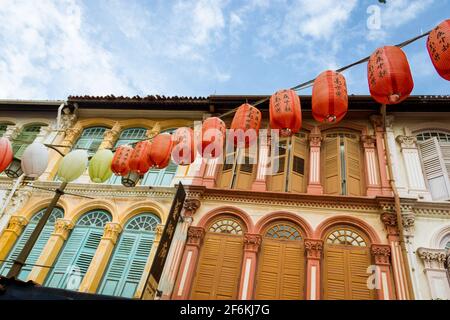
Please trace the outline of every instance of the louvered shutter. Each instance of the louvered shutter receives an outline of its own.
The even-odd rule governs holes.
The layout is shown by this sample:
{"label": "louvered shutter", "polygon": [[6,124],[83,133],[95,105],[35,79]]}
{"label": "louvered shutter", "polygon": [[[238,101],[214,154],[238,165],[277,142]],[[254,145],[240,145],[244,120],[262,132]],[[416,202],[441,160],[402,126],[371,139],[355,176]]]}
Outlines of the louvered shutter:
{"label": "louvered shutter", "polygon": [[367,282],[368,276],[367,269],[371,264],[371,260],[370,253],[368,249],[364,247],[351,247],[346,253],[346,264],[348,269],[350,281],[350,285],[349,292],[352,300],[370,300],[375,299],[375,290],[370,290],[367,286]]}
{"label": "louvered shutter", "polygon": [[142,278],[143,272],[149,256],[154,239],[154,234],[141,234],[130,231],[124,231],[115,249],[107,270],[99,290],[100,294],[120,296],[132,298]]}
{"label": "louvered shutter", "polygon": [[[224,162],[222,165],[219,177],[218,176],[217,186],[220,188],[224,188],[226,189],[231,187],[231,183],[233,176],[234,171],[235,173],[236,153],[237,152],[230,152],[232,153],[227,153],[224,157]],[[233,161],[233,163],[227,163],[230,162]]]}
{"label": "louvered shutter", "polygon": [[288,241],[264,239],[259,257],[258,269],[256,281],[256,292],[255,297],[259,300],[301,300],[304,296],[304,248],[302,243],[298,241]]}
{"label": "louvered shutter", "polygon": [[347,195],[356,196],[362,195],[362,190],[361,157],[361,152],[359,143],[357,140],[346,138],[344,138],[346,167],[346,179]]}
{"label": "louvered shutter", "polygon": [[434,200],[448,200],[450,197],[450,185],[448,173],[445,164],[439,144],[438,140],[435,138],[430,139],[419,144],[422,160],[423,167],[426,179],[427,179],[430,191]]}
{"label": "louvered shutter", "polygon": [[445,166],[450,179],[450,142],[440,142],[440,147],[442,154]]}
{"label": "louvered shutter", "polygon": [[334,194],[336,195],[341,194],[341,173],[340,175],[341,160],[339,154],[340,142],[338,138],[326,138],[323,144],[323,149],[324,187],[324,192],[327,194]]}
{"label": "louvered shutter", "polygon": [[276,156],[271,156],[271,159],[274,163],[272,166],[275,166],[275,162],[276,163],[278,163],[278,172],[272,172],[268,178],[269,184],[268,190],[278,192],[286,192],[286,178],[287,166],[288,144],[288,138],[280,138],[279,144],[278,155]]}
{"label": "louvered shutter", "polygon": [[338,300],[347,298],[345,295],[348,290],[346,290],[347,276],[345,262],[345,254],[343,250],[338,248],[331,248],[326,246],[324,257],[323,283],[324,289],[324,299],[329,300]]}
{"label": "louvered shutter", "polygon": [[240,190],[250,190],[253,182],[255,178],[256,170],[256,165],[250,162],[256,163],[255,159],[251,158],[251,156],[248,149],[241,149],[240,154],[240,158],[241,158],[240,162],[237,166],[236,173],[236,180],[234,188]]}
{"label": "louvered shutter", "polygon": [[300,193],[305,193],[307,185],[306,176],[307,149],[306,140],[293,135],[292,140],[292,148],[290,166],[290,172],[291,172],[289,181],[290,185],[290,191]]}
{"label": "louvered shutter", "polygon": [[191,295],[191,299],[197,300],[214,299],[237,299],[243,251],[243,238],[240,236],[207,233],[201,252],[196,274]]}

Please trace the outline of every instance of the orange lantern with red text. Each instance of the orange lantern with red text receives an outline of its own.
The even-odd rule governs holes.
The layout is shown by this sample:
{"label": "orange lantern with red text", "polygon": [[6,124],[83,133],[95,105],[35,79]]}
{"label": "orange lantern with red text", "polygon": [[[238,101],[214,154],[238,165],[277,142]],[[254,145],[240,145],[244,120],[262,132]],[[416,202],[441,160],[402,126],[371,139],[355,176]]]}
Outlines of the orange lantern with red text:
{"label": "orange lantern with red text", "polygon": [[319,122],[334,123],[341,121],[346,114],[348,109],[348,99],[346,83],[344,76],[341,74],[330,70],[322,73],[315,79],[312,94],[312,114],[315,120]]}
{"label": "orange lantern with red text", "polygon": [[151,141],[139,141],[136,145],[132,153],[131,157],[129,161],[129,169],[134,172],[138,173],[139,175],[143,175],[154,165],[150,160],[149,156],[152,145]]}
{"label": "orange lantern with red text", "polygon": [[290,136],[300,131],[302,123],[301,106],[299,96],[292,90],[281,90],[272,95],[270,99],[269,111],[270,117],[270,127],[273,129],[277,129],[281,130],[281,136]]}
{"label": "orange lantern with red text", "polygon": [[151,149],[149,155],[149,159],[157,168],[162,169],[168,166],[170,162],[173,142],[172,141],[172,135],[168,133],[161,133],[154,137],[152,143]]}
{"label": "orange lantern with red text", "polygon": [[0,138],[0,173],[4,171],[11,163],[13,159],[13,153],[11,144],[8,138]]}
{"label": "orange lantern with red text", "polygon": [[201,144],[199,146],[200,150],[199,150],[203,157],[208,159],[212,158],[216,158],[222,155],[223,150],[224,142],[226,131],[226,126],[224,122],[219,118],[215,117],[211,117],[203,121],[202,130]]}
{"label": "orange lantern with red text", "polygon": [[373,99],[382,104],[397,104],[407,99],[413,90],[414,84],[409,64],[405,53],[399,48],[395,46],[386,46],[376,50],[371,56],[368,63],[368,78],[370,93]]}
{"label": "orange lantern with red text", "polygon": [[119,146],[116,150],[114,156],[112,160],[111,169],[114,174],[120,176],[124,176],[128,174],[130,170],[129,166],[129,162],[131,158],[133,152],[133,148],[129,146],[125,145],[121,146]]}
{"label": "orange lantern with red text", "polygon": [[230,131],[234,136],[234,143],[236,147],[239,142],[244,143],[246,148],[250,145],[257,141],[257,138],[261,123],[261,112],[255,107],[247,103],[245,103],[238,108],[235,114],[230,128],[234,131]]}
{"label": "orange lantern with red text", "polygon": [[435,68],[440,76],[446,80],[450,81],[450,19],[444,21],[440,24],[434,29],[430,32],[427,42],[427,47],[430,57]]}
{"label": "orange lantern with red text", "polygon": [[194,142],[194,131],[190,128],[186,127],[182,127],[177,129],[174,133],[172,137],[173,142],[172,157],[173,162],[179,165],[188,165],[195,161],[196,154],[196,150]]}

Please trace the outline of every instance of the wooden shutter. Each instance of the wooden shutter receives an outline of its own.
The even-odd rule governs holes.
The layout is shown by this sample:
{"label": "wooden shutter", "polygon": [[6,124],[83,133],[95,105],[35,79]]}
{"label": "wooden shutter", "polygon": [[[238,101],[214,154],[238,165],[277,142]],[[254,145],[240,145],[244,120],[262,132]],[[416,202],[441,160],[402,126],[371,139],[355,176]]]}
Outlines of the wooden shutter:
{"label": "wooden shutter", "polygon": [[300,300],[304,298],[304,276],[305,278],[304,267],[305,263],[304,256],[304,248],[302,242],[298,241],[292,241],[264,239],[262,245],[259,259],[257,276],[256,281],[256,291],[255,298],[259,300]]}
{"label": "wooden shutter", "polygon": [[231,299],[237,299],[241,269],[243,250],[243,237],[223,234],[207,233],[201,252],[196,274],[191,295],[191,299],[197,300],[214,299],[226,300]]}
{"label": "wooden shutter", "polygon": [[442,153],[443,159],[447,172],[450,178],[450,142],[440,142],[440,148]]}
{"label": "wooden shutter", "polygon": [[141,234],[130,231],[124,231],[117,244],[112,257],[109,263],[98,291],[101,294],[119,296],[132,298],[141,280],[144,269],[154,241],[154,235],[150,233]]}
{"label": "wooden shutter", "polygon": [[305,193],[307,188],[306,169],[306,165],[308,156],[306,140],[293,135],[292,140],[292,148],[290,164],[289,189],[290,191],[300,193]]}
{"label": "wooden shutter", "polygon": [[348,138],[344,138],[345,151],[346,175],[346,184],[347,190],[346,194],[353,196],[358,196],[362,195],[362,190],[361,157],[361,151],[359,141],[352,139]]}
{"label": "wooden shutter", "polygon": [[435,136],[434,138],[430,139],[419,144],[419,148],[421,153],[423,168],[429,187],[431,193],[434,200],[446,200],[450,198],[450,186],[448,173],[445,164],[438,140]]}
{"label": "wooden shutter", "polygon": [[[218,180],[217,185],[219,188],[223,188],[226,189],[231,188],[231,184],[235,170],[236,164],[236,152],[230,152],[232,153],[227,153],[224,158],[224,162],[222,165],[220,174]],[[227,161],[231,161],[226,158],[228,158],[233,159],[233,163],[226,163]]]}
{"label": "wooden shutter", "polygon": [[324,194],[333,194],[337,195],[341,194],[341,174],[340,172],[341,162],[339,150],[340,150],[340,142],[339,138],[326,138],[323,144],[323,155],[324,189]]}
{"label": "wooden shutter", "polygon": [[325,248],[323,266],[324,264],[323,273],[324,300],[371,300],[376,298],[376,291],[368,289],[367,285],[368,273],[366,273],[367,269],[371,263],[369,249],[366,247],[361,247],[338,245],[331,245],[327,244]]}
{"label": "wooden shutter", "polygon": [[236,180],[234,184],[234,189],[243,190],[250,190],[256,174],[256,165],[250,162],[257,163],[251,156],[248,149],[241,149],[239,153],[240,159],[240,164],[237,165],[236,174]]}
{"label": "wooden shutter", "polygon": [[278,171],[271,173],[270,177],[268,177],[268,186],[270,191],[281,192],[286,192],[286,178],[287,166],[288,144],[288,138],[280,138],[279,143],[278,156],[274,157],[271,161],[278,162]]}

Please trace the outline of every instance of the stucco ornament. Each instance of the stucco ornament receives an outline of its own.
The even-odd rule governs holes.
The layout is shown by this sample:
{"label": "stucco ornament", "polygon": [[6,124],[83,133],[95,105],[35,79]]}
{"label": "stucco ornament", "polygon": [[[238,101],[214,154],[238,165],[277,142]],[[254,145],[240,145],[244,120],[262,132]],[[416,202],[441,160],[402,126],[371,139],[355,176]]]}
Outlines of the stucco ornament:
{"label": "stucco ornament", "polygon": [[443,249],[438,249],[418,248],[417,252],[419,256],[423,261],[425,265],[426,268],[433,269],[445,269],[445,263],[447,259],[447,255],[445,250]]}

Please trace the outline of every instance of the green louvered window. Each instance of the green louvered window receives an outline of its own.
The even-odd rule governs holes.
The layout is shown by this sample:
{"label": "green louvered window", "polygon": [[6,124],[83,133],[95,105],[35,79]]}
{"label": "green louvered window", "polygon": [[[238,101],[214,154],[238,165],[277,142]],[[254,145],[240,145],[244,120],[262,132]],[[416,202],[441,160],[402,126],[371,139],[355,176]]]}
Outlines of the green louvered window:
{"label": "green louvered window", "polygon": [[78,290],[81,281],[86,273],[93,258],[103,235],[105,224],[111,220],[111,216],[107,211],[101,210],[95,210],[87,213],[80,218],[65,244],[63,249],[60,253],[54,267],[47,278],[45,284],[46,286],[65,289]]}
{"label": "green louvered window", "polygon": [[42,126],[43,125],[31,125],[23,128],[19,135],[13,140],[12,145],[14,156],[20,159],[21,159],[22,156],[27,146],[34,142],[34,141],[39,133]]}
{"label": "green louvered window", "polygon": [[[146,135],[147,129],[143,128],[128,128],[130,129],[125,129],[121,134],[114,147],[116,147],[115,148],[119,146],[133,143],[145,139]],[[112,184],[116,184],[120,185],[121,183],[121,177],[119,176],[113,175],[108,181],[107,183]]]}
{"label": "green louvered window", "polygon": [[133,218],[128,222],[123,231],[116,246],[105,273],[101,284],[99,287],[98,293],[106,295],[120,296],[131,298],[133,297],[142,278],[145,266],[147,262],[155,236],[155,230],[160,221],[158,217],[150,213],[144,213]]}
{"label": "green louvered window", "polygon": [[[170,161],[169,165],[163,169],[152,169],[147,172],[142,179],[140,183],[141,185],[150,186],[172,186],[172,181],[176,174],[177,169],[177,165],[171,161]],[[162,131],[162,132],[169,133],[174,133],[174,128],[169,130]]]}
{"label": "green louvered window", "polygon": [[0,137],[2,137],[5,133],[7,129],[7,124],[0,124]]}
{"label": "green louvered window", "polygon": [[105,132],[107,128],[103,127],[91,127],[83,130],[82,134],[75,144],[72,150],[80,149],[87,150],[89,155],[94,155],[97,150],[101,144],[103,140]]}
{"label": "green louvered window", "polygon": [[[31,251],[18,277],[21,280],[26,281],[28,276],[39,257],[43,249],[54,230],[55,221],[59,218],[63,218],[64,214],[63,210],[60,208],[54,208],[49,218]],[[44,208],[34,215],[30,222],[27,225],[7,257],[5,262],[0,266],[0,273],[2,276],[6,276],[10,269],[14,260],[16,259],[44,213],[46,209]]]}

